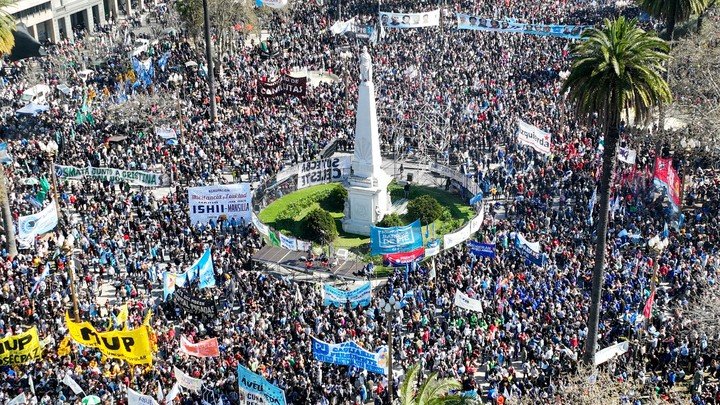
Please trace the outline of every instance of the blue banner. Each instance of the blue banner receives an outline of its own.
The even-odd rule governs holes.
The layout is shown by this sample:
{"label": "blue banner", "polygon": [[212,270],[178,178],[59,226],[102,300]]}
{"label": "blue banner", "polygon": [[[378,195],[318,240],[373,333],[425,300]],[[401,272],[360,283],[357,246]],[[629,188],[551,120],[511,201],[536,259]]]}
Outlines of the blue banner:
{"label": "blue banner", "polygon": [[199,278],[199,288],[203,288],[212,287],[216,285],[214,270],[210,248],[207,248],[204,253],[185,273],[192,276],[196,274]]}
{"label": "blue banner", "polygon": [[593,27],[591,26],[551,24],[543,24],[521,23],[512,18],[498,19],[490,19],[475,15],[456,13],[457,29],[462,30],[492,31],[497,32],[517,33],[541,36],[550,36],[571,39],[580,39],[583,31]]}
{"label": "blue banner", "polygon": [[496,255],[496,245],[493,243],[482,243],[475,241],[470,240],[466,243],[469,248],[471,253],[478,257],[487,257],[494,258]]}
{"label": "blue banner", "polygon": [[371,226],[371,255],[396,253],[412,251],[418,248],[422,247],[422,233],[419,219],[409,225],[400,227],[391,227],[387,228]]}
{"label": "blue banner", "polygon": [[261,376],[238,364],[237,374],[238,372],[238,383],[242,399],[239,403],[261,403],[261,401],[253,401],[252,396],[263,397],[266,404],[275,405],[286,405],[285,394],[283,390],[270,383]]}
{"label": "blue banner", "polygon": [[312,340],[312,350],[314,358],[319,361],[334,364],[348,366],[352,366],[367,370],[374,373],[385,375],[387,363],[387,351],[385,347],[381,348],[378,352],[371,352],[364,349],[359,346],[354,342],[347,342],[336,344],[327,343],[314,338]]}
{"label": "blue banner", "polygon": [[323,306],[332,306],[343,307],[348,301],[353,308],[359,305],[363,307],[369,306],[371,299],[371,283],[368,282],[353,290],[347,291],[339,289],[328,284],[323,284],[323,293],[324,297],[323,302]]}
{"label": "blue banner", "polygon": [[518,251],[527,261],[538,266],[543,266],[545,259],[544,255],[540,252],[540,244],[537,242],[530,243],[524,238],[522,234],[516,232],[515,237],[515,247]]}

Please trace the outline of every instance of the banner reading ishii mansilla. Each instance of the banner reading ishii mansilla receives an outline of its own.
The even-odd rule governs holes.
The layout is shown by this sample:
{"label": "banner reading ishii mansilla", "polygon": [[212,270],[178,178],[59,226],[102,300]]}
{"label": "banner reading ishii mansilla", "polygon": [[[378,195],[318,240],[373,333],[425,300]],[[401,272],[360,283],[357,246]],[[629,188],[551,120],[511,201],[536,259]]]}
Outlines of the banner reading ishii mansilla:
{"label": "banner reading ishii mansilla", "polygon": [[239,223],[243,218],[246,223],[250,223],[251,219],[252,195],[249,183],[236,183],[238,184],[217,185],[198,187],[192,187],[188,189],[189,214],[192,226],[200,223],[207,224],[210,220],[217,221],[222,216],[228,220],[234,218]]}

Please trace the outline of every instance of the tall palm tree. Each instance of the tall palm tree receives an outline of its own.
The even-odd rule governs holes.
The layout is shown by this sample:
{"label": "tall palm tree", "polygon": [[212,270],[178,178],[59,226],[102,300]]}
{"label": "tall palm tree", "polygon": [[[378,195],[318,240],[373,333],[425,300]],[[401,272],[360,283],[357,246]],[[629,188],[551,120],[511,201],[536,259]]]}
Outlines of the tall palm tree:
{"label": "tall palm tree", "polygon": [[[14,257],[17,253],[17,249],[14,232],[14,228],[6,185],[5,173],[4,168],[0,167],[0,204],[2,207],[2,214],[5,239],[9,255]],[[10,54],[14,45],[14,39],[13,32],[15,29],[15,23],[13,17],[0,9],[0,54]],[[0,0],[0,8],[8,6],[16,1],[13,0]]]}
{"label": "tall palm tree", "polygon": [[666,26],[665,39],[672,40],[676,24],[687,21],[692,14],[700,14],[709,4],[709,0],[640,0],[640,5],[651,15],[656,18],[661,18],[665,19]]}
{"label": "tall palm tree", "polygon": [[636,120],[647,121],[654,107],[672,100],[670,88],[662,76],[663,62],[668,59],[669,45],[653,33],[648,33],[637,26],[637,21],[621,17],[616,20],[605,20],[601,28],[586,30],[583,35],[583,41],[579,42],[572,51],[573,62],[570,74],[563,85],[563,92],[567,92],[568,98],[573,104],[578,119],[592,123],[595,113],[604,133],[604,146],[596,237],[595,258],[592,281],[591,304],[588,323],[588,334],[583,360],[592,365],[597,347],[597,334],[602,284],[604,279],[604,273],[610,185],[616,157],[622,109],[630,108],[634,110]]}
{"label": "tall palm tree", "polygon": [[432,374],[417,388],[418,383],[420,364],[416,363],[407,370],[405,377],[399,391],[399,396],[401,405],[452,405],[467,404],[471,402],[468,399],[459,395],[449,395],[450,390],[459,390],[462,386],[457,380],[451,379],[438,379],[436,372]]}

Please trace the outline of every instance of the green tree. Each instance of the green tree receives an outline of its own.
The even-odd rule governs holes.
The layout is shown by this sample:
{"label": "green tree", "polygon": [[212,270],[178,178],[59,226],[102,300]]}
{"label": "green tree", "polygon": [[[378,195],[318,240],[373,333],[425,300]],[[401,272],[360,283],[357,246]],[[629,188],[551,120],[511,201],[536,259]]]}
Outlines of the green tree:
{"label": "green tree", "polygon": [[597,227],[597,236],[588,329],[584,358],[588,364],[592,364],[597,348],[597,336],[601,293],[605,259],[610,183],[615,164],[622,111],[626,108],[634,108],[635,120],[647,121],[654,107],[671,101],[671,90],[662,75],[664,61],[668,59],[669,45],[653,33],[648,33],[637,26],[637,21],[620,17],[616,20],[606,19],[600,28],[587,30],[583,34],[583,40],[576,45],[572,51],[573,62],[570,74],[562,86],[574,108],[577,117],[590,125],[595,113],[604,133],[604,144]]}
{"label": "green tree", "polygon": [[396,213],[392,213],[387,215],[379,222],[378,222],[377,226],[382,227],[392,227],[401,226],[405,225],[401,217]]}
{"label": "green tree", "polygon": [[303,229],[303,238],[322,244],[330,242],[338,237],[338,230],[334,219],[329,212],[321,208],[317,208],[308,214],[305,219],[305,223]]}
{"label": "green tree", "polygon": [[640,0],[640,5],[652,16],[659,19],[664,19],[666,24],[665,39],[672,40],[676,24],[687,21],[691,15],[702,13],[709,4],[709,0]]}
{"label": "green tree", "polygon": [[429,224],[441,217],[444,209],[436,199],[428,195],[424,195],[410,201],[407,206],[407,217],[411,222],[419,218],[422,224]]}
{"label": "green tree", "polygon": [[399,389],[399,396],[401,405],[431,405],[458,404],[471,403],[468,399],[458,395],[449,395],[448,393],[453,390],[459,390],[462,386],[456,379],[438,379],[438,373],[433,373],[424,381],[418,386],[420,364],[416,363],[407,370],[403,381]]}

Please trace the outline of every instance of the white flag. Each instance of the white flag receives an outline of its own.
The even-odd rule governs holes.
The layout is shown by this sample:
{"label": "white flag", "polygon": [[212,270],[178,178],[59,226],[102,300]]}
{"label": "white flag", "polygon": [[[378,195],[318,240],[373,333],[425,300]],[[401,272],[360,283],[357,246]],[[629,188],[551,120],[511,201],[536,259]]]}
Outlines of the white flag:
{"label": "white flag", "polygon": [[159,405],[152,396],[146,395],[141,394],[135,391],[128,387],[127,390],[127,395],[128,405]]}
{"label": "white flag", "polygon": [[168,127],[156,127],[155,129],[156,135],[165,140],[173,139],[177,139],[177,135],[176,131],[172,128]]}
{"label": "white flag", "polygon": [[481,301],[471,298],[467,295],[463,293],[456,289],[456,293],[454,299],[454,304],[458,307],[473,311],[482,313],[483,311],[482,305]]}
{"label": "white flag", "polygon": [[162,401],[164,397],[164,395],[163,390],[159,379],[157,383],[157,388],[156,397],[158,401]]}
{"label": "white flag", "polygon": [[26,404],[26,397],[25,393],[21,393],[21,394],[17,396],[7,403],[7,405],[13,405]]}
{"label": "white flag", "polygon": [[66,374],[62,381],[65,384],[70,387],[72,391],[76,394],[79,394],[84,392],[83,390],[77,383],[70,375],[70,373]]}
{"label": "white flag", "polygon": [[599,351],[595,353],[595,357],[594,362],[596,366],[601,364],[625,353],[629,350],[629,341],[625,341],[608,347]]}
{"label": "white flag", "polygon": [[172,403],[179,393],[179,387],[178,383],[175,383],[165,398],[165,404],[169,404]]}
{"label": "white flag", "polygon": [[55,202],[54,201],[38,213],[20,217],[18,221],[18,235],[17,240],[23,248],[32,246],[35,236],[49,232],[57,226],[58,222],[58,214]]}
{"label": "white flag", "polygon": [[182,387],[192,391],[198,391],[202,388],[203,380],[192,377],[186,374],[181,370],[174,366],[174,373],[178,384]]}
{"label": "white flag", "polygon": [[636,150],[633,149],[620,147],[618,151],[618,160],[631,165],[634,165],[636,161],[636,157],[637,155]]}

